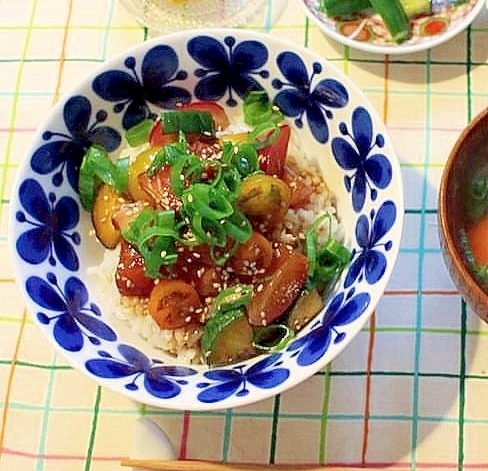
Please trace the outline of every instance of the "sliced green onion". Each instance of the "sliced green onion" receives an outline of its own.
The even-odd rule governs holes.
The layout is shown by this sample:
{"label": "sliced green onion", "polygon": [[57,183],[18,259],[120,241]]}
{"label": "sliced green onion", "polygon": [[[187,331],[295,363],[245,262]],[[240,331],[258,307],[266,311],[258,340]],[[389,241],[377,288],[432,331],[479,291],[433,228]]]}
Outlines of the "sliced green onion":
{"label": "sliced green onion", "polygon": [[235,211],[232,215],[225,220],[223,225],[227,233],[231,238],[240,243],[243,243],[250,239],[253,230],[252,225],[248,218],[241,212]]}
{"label": "sliced green onion", "polygon": [[280,133],[280,129],[278,125],[272,122],[264,122],[255,127],[249,134],[248,138],[250,142],[254,143],[255,147],[259,149],[263,148],[271,144],[276,140]]}
{"label": "sliced green onion", "polygon": [[147,171],[148,175],[152,176],[164,166],[167,164],[171,166],[181,158],[185,158],[188,153],[188,144],[184,133],[180,132],[177,142],[171,143],[166,145],[155,155],[151,164]]}
{"label": "sliced green onion", "polygon": [[181,110],[176,110],[172,111],[165,111],[161,113],[161,117],[163,133],[175,133],[179,132],[192,133],[199,133],[210,137],[215,135],[215,128],[213,118],[211,113],[207,111]]}
{"label": "sliced green onion", "polygon": [[290,341],[290,340],[294,338],[295,334],[293,330],[287,326],[282,324],[270,324],[269,326],[256,328],[255,331],[253,343],[252,343],[255,348],[263,352],[267,352],[269,353],[283,349]]}
{"label": "sliced green onion", "polygon": [[252,91],[247,94],[244,100],[243,107],[244,119],[246,123],[252,126],[258,125],[267,122],[271,122],[278,123],[283,121],[283,115],[271,102],[267,93],[263,90]]}
{"label": "sliced green onion", "polygon": [[190,213],[198,213],[204,218],[218,221],[232,215],[234,211],[234,207],[223,192],[220,192],[210,185],[203,183],[195,183],[185,190],[182,195],[182,200],[185,207]]}
{"label": "sliced green onion", "polygon": [[221,166],[216,167],[216,174],[212,182],[208,184],[213,187],[215,191],[219,192],[224,195],[231,202],[235,201],[238,195],[242,180],[238,170],[235,167],[231,166],[224,168]]}
{"label": "sliced green onion", "polygon": [[350,252],[343,244],[332,238],[329,238],[326,243],[322,246],[318,255],[319,260],[328,262],[335,265],[344,266],[349,262],[350,258]]}
{"label": "sliced green onion", "polygon": [[156,278],[160,276],[160,270],[163,265],[173,265],[177,260],[178,256],[175,249],[175,241],[179,239],[179,233],[175,230],[176,222],[174,211],[157,211],[146,207],[130,225],[128,229],[122,231],[122,236],[136,247],[144,259],[145,263],[146,274],[150,277]]}
{"label": "sliced green onion", "polygon": [[486,167],[476,176],[474,177],[472,182],[468,188],[468,194],[465,200],[465,208],[468,221],[475,221],[488,211],[488,178],[486,174]]}
{"label": "sliced green onion", "polygon": [[128,175],[127,170],[129,163],[129,158],[124,158],[118,159],[115,163],[111,161],[105,149],[102,146],[92,145],[88,149],[84,156],[80,167],[78,185],[80,200],[84,208],[88,210],[92,210],[98,184],[102,182],[113,187],[119,192],[124,192],[127,187]]}
{"label": "sliced green onion", "polygon": [[316,248],[317,244],[317,236],[315,232],[307,231],[305,238],[305,251],[308,261],[308,277],[311,278],[313,277],[316,271],[317,263],[317,252]]}
{"label": "sliced green onion", "polygon": [[195,154],[185,154],[180,156],[180,158],[175,160],[171,166],[170,179],[171,189],[176,196],[182,196],[186,184],[191,180],[194,175],[199,176],[202,172],[202,161]]}
{"label": "sliced green onion", "polygon": [[239,172],[240,176],[244,178],[259,170],[259,160],[255,144],[246,143],[242,143],[237,146],[234,146],[234,153],[233,151],[231,162]]}
{"label": "sliced green onion", "polygon": [[208,243],[212,249],[213,246],[221,247],[225,247],[227,243],[227,234],[223,225],[219,223],[219,221],[206,218],[197,212],[191,217],[190,226],[192,232],[201,244]]}
{"label": "sliced green onion", "polygon": [[350,261],[351,254],[349,250],[340,242],[334,239],[332,235],[330,224],[328,237],[325,243],[319,245],[318,236],[318,232],[319,228],[324,221],[331,218],[330,214],[324,213],[315,220],[310,226],[305,235],[305,242],[304,251],[308,261],[308,273],[307,288],[324,290],[334,282]]}
{"label": "sliced green onion", "polygon": [[221,291],[213,300],[213,307],[215,312],[224,312],[229,310],[238,309],[246,306],[249,304],[253,291],[253,287],[251,285],[239,284],[238,285],[232,286]]}
{"label": "sliced green onion", "polygon": [[223,266],[235,253],[239,247],[239,243],[235,242],[229,247],[228,240],[225,246],[218,246],[214,245],[210,246],[210,254],[212,259],[216,266]]}
{"label": "sliced green onion", "polygon": [[153,120],[148,118],[144,120],[133,126],[126,131],[125,137],[128,144],[132,147],[136,147],[148,142],[150,134],[154,124]]}

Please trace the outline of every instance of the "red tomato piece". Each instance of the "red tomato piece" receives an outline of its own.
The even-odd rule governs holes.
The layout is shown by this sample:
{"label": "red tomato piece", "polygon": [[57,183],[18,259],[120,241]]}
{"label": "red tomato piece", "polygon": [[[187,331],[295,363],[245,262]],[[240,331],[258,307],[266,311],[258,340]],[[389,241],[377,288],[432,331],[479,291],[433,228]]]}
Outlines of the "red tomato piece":
{"label": "red tomato piece", "polygon": [[274,268],[269,277],[260,283],[256,285],[250,303],[247,308],[247,314],[250,324],[257,326],[265,326],[270,324],[282,316],[300,294],[307,280],[308,260],[304,255],[295,251],[291,251],[283,247],[277,254],[272,264]]}
{"label": "red tomato piece", "polygon": [[141,187],[151,198],[154,204],[162,209],[177,210],[179,209],[181,203],[177,196],[172,191],[170,181],[171,168],[165,165],[153,175],[150,177],[146,171],[138,176],[138,180]]}
{"label": "red tomato piece", "polygon": [[289,187],[291,191],[290,203],[290,207],[295,209],[303,206],[310,202],[310,198],[314,192],[314,189],[310,181],[301,176],[295,169],[285,166],[282,179]]}
{"label": "red tomato piece", "polygon": [[145,266],[144,259],[133,245],[122,239],[121,242],[121,250],[118,264],[116,270],[115,277],[116,285],[121,295],[128,296],[148,297],[154,285],[154,280],[145,274]]}
{"label": "red tomato piece", "polygon": [[203,297],[214,296],[218,295],[219,287],[223,286],[222,268],[216,267],[212,259],[208,245],[200,245],[193,247],[179,247],[177,251],[179,256],[175,265],[164,270],[163,274],[165,277],[185,280],[188,283]]}
{"label": "red tomato piece", "polygon": [[253,231],[252,235],[247,241],[240,245],[236,252],[229,261],[229,264],[236,274],[247,276],[262,276],[270,265],[273,258],[273,251],[271,243],[268,239],[257,231]]}
{"label": "red tomato piece", "polygon": [[161,329],[175,329],[189,325],[198,321],[199,311],[201,303],[198,293],[190,284],[180,280],[161,280],[155,285],[150,294],[148,308],[150,314],[157,323]]}
{"label": "red tomato piece", "polygon": [[280,125],[280,133],[274,142],[263,148],[258,151],[260,169],[267,174],[272,176],[274,175],[282,179],[286,159],[291,132],[290,126],[288,124]]}
{"label": "red tomato piece", "polygon": [[211,101],[197,101],[183,104],[177,106],[177,109],[191,110],[200,111],[207,111],[211,113],[217,130],[222,130],[226,128],[230,125],[230,121],[226,113],[224,108],[219,104],[215,102]]}
{"label": "red tomato piece", "polygon": [[154,125],[150,133],[149,137],[149,141],[150,147],[162,147],[171,143],[177,142],[178,138],[178,133],[169,133],[167,134],[163,133],[162,124],[160,120],[157,120]]}

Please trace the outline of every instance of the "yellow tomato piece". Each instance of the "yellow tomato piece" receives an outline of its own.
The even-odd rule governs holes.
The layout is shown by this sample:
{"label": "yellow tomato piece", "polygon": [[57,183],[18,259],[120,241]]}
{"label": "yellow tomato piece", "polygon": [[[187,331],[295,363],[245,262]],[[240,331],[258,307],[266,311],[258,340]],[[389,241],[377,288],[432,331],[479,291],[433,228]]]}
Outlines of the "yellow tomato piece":
{"label": "yellow tomato piece", "polygon": [[150,202],[153,200],[142,187],[139,182],[138,178],[140,174],[146,173],[159,149],[159,147],[151,147],[139,153],[136,157],[130,164],[128,170],[128,191],[133,200],[138,201],[145,201]]}

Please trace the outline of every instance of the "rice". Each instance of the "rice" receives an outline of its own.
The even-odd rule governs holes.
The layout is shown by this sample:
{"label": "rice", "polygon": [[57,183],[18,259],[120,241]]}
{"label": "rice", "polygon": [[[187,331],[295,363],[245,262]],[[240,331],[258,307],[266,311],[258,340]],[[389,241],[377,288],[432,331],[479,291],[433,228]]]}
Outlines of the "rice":
{"label": "rice", "polygon": [[[152,347],[159,349],[172,356],[180,363],[187,364],[197,364],[202,362],[200,350],[200,340],[203,330],[203,326],[190,325],[186,327],[170,330],[161,329],[149,313],[147,300],[142,298],[121,296],[116,286],[114,275],[118,261],[119,249],[105,250],[103,260],[99,265],[90,267],[88,271],[90,275],[95,276],[104,298],[104,312],[122,322],[130,329],[146,341]],[[336,239],[342,242],[344,236],[342,227],[338,219],[334,197],[321,177],[318,169],[313,163],[302,157],[297,161],[290,155],[287,161],[314,190],[308,203],[298,209],[289,209],[282,224],[275,229],[270,239],[284,243],[302,252],[306,232],[310,225],[321,215],[327,213],[330,217],[326,218],[318,229],[319,241],[325,242],[331,235]],[[201,318],[204,320],[212,299],[208,297]],[[141,148],[131,149],[127,152],[132,156],[140,152]]]}

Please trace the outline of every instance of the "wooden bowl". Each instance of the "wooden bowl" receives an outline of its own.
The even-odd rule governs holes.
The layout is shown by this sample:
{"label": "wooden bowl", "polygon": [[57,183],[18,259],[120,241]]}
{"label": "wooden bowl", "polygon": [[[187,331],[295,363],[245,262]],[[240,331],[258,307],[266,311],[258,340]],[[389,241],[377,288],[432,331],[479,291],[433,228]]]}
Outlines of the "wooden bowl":
{"label": "wooden bowl", "polygon": [[461,242],[461,232],[469,223],[464,206],[468,197],[468,185],[475,173],[482,167],[487,167],[488,161],[488,107],[472,120],[459,136],[447,160],[442,177],[439,194],[439,209],[438,213],[440,241],[442,253],[449,272],[456,286],[465,300],[481,319],[488,323],[488,293],[479,283],[469,268],[463,250]]}

